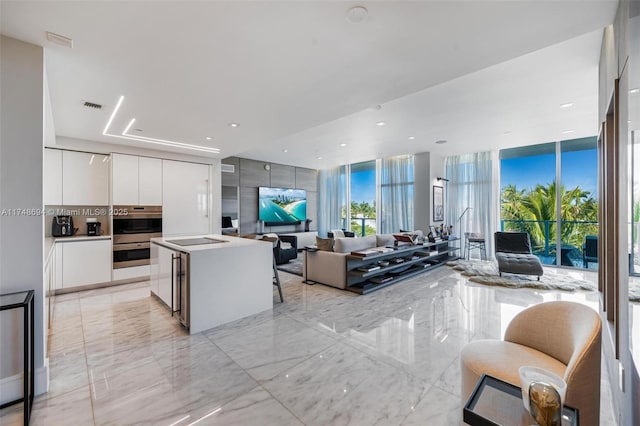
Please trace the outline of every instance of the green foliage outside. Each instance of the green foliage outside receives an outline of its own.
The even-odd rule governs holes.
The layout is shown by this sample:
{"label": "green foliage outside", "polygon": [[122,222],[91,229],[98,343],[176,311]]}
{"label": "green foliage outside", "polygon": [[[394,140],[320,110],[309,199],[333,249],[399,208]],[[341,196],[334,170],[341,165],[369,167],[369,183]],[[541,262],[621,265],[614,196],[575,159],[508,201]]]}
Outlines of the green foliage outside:
{"label": "green foliage outside", "polygon": [[[539,184],[531,190],[519,190],[513,185],[508,185],[503,189],[501,197],[501,217],[504,221],[504,230],[509,231],[525,231],[529,233],[535,252],[544,250],[546,238],[549,245],[554,249],[557,223],[556,194],[558,189],[554,181],[546,186]],[[560,190],[562,228],[561,233],[563,244],[581,248],[586,235],[598,235],[598,202],[589,191],[584,191],[578,185],[575,189],[567,190],[561,185]]]}
{"label": "green foliage outside", "polygon": [[[374,200],[373,205],[363,201],[359,203],[355,201],[352,201],[350,206],[351,214],[351,231],[358,235],[362,235],[362,222],[361,218],[372,219],[365,221],[365,230],[364,235],[376,235],[376,229],[367,223],[373,222],[375,225],[376,213],[376,205]],[[346,218],[346,210],[344,207],[342,213],[342,219]]]}

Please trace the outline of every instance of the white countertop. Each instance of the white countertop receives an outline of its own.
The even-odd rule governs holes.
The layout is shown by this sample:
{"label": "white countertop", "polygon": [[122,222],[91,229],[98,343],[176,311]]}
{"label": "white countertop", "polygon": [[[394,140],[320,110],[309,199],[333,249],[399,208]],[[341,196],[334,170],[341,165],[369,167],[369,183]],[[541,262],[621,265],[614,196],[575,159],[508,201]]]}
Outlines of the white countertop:
{"label": "white countertop", "polygon": [[54,243],[63,242],[73,242],[77,241],[96,240],[110,240],[112,235],[89,236],[85,235],[74,235],[76,236],[64,237],[54,237]]}
{"label": "white countertop", "polygon": [[[152,238],[150,241],[155,244],[160,245],[173,250],[189,253],[212,250],[216,250],[241,247],[249,246],[257,244],[272,244],[272,242],[228,236],[229,235],[211,234],[206,235],[180,236],[157,238]],[[177,240],[197,238],[204,238],[206,237],[226,241],[223,243],[201,244],[197,245],[183,246],[171,243],[172,240]]]}

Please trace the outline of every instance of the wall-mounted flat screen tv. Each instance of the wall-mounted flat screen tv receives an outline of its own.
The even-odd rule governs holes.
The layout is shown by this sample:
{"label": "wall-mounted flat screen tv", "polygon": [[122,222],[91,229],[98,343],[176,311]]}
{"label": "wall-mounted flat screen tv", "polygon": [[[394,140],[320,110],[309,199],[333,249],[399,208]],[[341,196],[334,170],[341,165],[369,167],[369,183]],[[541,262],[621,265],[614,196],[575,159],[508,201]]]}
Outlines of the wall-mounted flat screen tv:
{"label": "wall-mounted flat screen tv", "polygon": [[297,189],[259,187],[259,220],[263,221],[268,226],[297,224],[306,221],[306,190]]}

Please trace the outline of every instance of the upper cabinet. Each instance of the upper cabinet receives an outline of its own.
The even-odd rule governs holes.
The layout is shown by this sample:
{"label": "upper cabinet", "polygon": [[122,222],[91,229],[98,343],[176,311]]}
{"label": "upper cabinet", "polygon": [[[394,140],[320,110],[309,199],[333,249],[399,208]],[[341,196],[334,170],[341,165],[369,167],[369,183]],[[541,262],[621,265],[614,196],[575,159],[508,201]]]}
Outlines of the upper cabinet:
{"label": "upper cabinet", "polygon": [[138,169],[139,171],[138,177],[139,187],[139,205],[162,205],[162,160],[154,158],[139,157]]}
{"label": "upper cabinet", "polygon": [[[62,186],[62,205],[109,205],[108,179],[109,173],[107,160],[108,156],[98,154],[70,151],[62,151],[62,181],[58,183]],[[48,157],[44,159],[47,161]]]}
{"label": "upper cabinet", "polygon": [[62,151],[55,149],[44,149],[44,163],[43,186],[43,205],[63,205],[63,196],[62,191],[63,187],[62,182]]}
{"label": "upper cabinet", "polygon": [[162,205],[162,160],[158,159],[119,154],[112,154],[112,205]]}
{"label": "upper cabinet", "polygon": [[[210,199],[209,166],[207,165],[168,160],[163,160],[162,172],[163,210],[163,235],[168,236],[172,235],[205,234],[210,232],[211,201]],[[219,179],[217,185],[218,189],[220,185]]]}

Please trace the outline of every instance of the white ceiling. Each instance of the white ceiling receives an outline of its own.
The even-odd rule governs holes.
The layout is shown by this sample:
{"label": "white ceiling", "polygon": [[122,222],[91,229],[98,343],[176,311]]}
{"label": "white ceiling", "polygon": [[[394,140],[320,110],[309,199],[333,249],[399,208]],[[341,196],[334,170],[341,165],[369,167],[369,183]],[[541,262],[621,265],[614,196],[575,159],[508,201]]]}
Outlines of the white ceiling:
{"label": "white ceiling", "polygon": [[[232,155],[315,168],[400,154],[429,151],[445,155],[594,135],[597,131],[597,74],[602,28],[613,21],[617,0],[595,1],[572,0],[568,1],[365,2],[303,1],[275,2],[137,2],[1,2],[1,34],[45,46],[47,71],[57,135],[89,140],[154,148],[158,146],[101,135],[120,95],[126,98],[111,127],[119,134],[133,117],[137,119],[132,134],[218,148],[222,158]],[[357,3],[370,11],[364,22],[357,24],[346,21],[346,11]],[[74,39],[73,50],[46,41],[46,30]],[[85,100],[105,105],[101,112],[82,105]],[[448,144],[434,145],[437,139],[448,139]],[[575,104],[570,108],[559,108],[566,101]],[[228,125],[233,122],[241,123],[237,129]]]}

